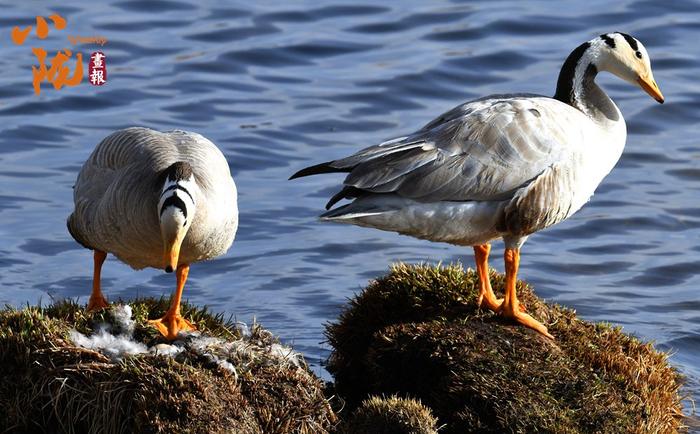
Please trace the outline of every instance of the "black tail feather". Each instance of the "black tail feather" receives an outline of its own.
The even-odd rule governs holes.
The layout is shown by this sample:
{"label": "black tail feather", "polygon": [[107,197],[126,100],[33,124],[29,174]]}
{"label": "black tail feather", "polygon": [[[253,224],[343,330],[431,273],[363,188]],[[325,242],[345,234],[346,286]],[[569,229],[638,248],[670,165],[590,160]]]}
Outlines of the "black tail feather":
{"label": "black tail feather", "polygon": [[331,161],[327,162],[308,167],[301,170],[292,175],[289,179],[290,180],[302,177],[319,174],[341,172],[349,172],[352,168],[337,168],[330,165],[334,162]]}
{"label": "black tail feather", "polygon": [[335,194],[328,202],[325,207],[327,211],[334,205],[338,202],[343,199],[348,199],[357,197],[360,190],[352,186],[344,186],[342,190]]}

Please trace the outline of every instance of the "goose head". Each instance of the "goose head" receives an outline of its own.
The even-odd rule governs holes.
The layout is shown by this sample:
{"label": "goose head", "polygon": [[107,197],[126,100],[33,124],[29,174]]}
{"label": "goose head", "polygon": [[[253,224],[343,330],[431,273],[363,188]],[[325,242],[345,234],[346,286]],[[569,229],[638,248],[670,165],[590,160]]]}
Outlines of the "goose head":
{"label": "goose head", "polygon": [[632,84],[637,85],[658,102],[663,104],[664,98],[653,76],[650,59],[646,49],[641,42],[628,34],[616,32],[600,35],[599,56],[595,63],[598,69],[607,71]]}
{"label": "goose head", "polygon": [[166,169],[162,174],[160,178],[162,182],[158,210],[159,220],[164,249],[163,256],[164,270],[169,273],[177,269],[181,245],[194,219],[196,208],[196,203],[195,199],[198,188],[191,166],[186,162],[176,162]]}

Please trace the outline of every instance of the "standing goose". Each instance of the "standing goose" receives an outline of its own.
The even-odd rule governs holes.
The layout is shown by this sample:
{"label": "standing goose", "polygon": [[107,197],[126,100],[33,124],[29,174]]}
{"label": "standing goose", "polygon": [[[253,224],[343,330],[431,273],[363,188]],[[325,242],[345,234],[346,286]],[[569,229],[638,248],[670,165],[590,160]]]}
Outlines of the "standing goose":
{"label": "standing goose", "polygon": [[[551,338],[546,327],[526,313],[518,301],[515,287],[521,247],[529,235],[566,219],[582,207],[619,159],[626,141],[626,124],[618,108],[594,80],[599,71],[608,71],[628,82],[639,86],[661,104],[664,99],[653,77],[647,51],[639,41],[625,33],[608,33],[583,43],[570,54],[561,68],[554,97],[526,94],[492,95],[465,103],[443,114],[416,132],[362,150],[351,156],[305,168],[290,178],[333,172],[348,172],[343,189],[331,198],[326,209],[343,199],[355,199],[350,203],[322,214],[320,219],[387,230],[423,239],[473,247],[480,281],[479,304]],[[506,288],[503,300],[496,298],[489,281],[488,268],[489,242],[502,237],[505,243]]]}
{"label": "standing goose", "polygon": [[147,267],[162,268],[169,273],[176,270],[177,286],[169,309],[162,318],[151,322],[167,339],[174,339],[180,331],[193,330],[194,326],[180,315],[180,301],[191,263],[213,258],[225,253],[232,244],[238,226],[237,192],[225,157],[213,143],[199,134],[182,131],[159,132],[148,128],[128,128],[113,133],[101,141],[81,169],[74,187],[74,210],[67,222],[69,232],[78,243],[94,251],[94,270],[92,292],[87,308],[91,311],[109,306],[100,289],[101,268],[109,252],[136,270]]}

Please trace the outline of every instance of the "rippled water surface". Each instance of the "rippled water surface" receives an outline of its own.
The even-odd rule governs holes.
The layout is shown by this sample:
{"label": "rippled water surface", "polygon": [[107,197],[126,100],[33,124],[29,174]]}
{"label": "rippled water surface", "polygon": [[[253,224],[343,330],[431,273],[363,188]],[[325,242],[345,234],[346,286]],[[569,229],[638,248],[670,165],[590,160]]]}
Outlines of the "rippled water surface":
{"label": "rippled water surface", "polygon": [[[641,39],[649,51],[657,80],[668,101],[660,106],[639,89],[606,75],[598,78],[625,115],[629,133],[625,154],[586,207],[564,223],[532,236],[523,250],[521,277],[533,283],[539,296],[576,309],[585,319],[612,322],[674,353],[671,360],[689,377],[689,392],[700,400],[700,202],[700,84],[700,2],[593,1],[557,6],[550,2],[381,2],[343,0],[335,2],[199,2],[130,0],[105,3],[72,1],[48,10],[31,1],[4,4],[0,18],[0,220],[0,303],[23,304],[68,297],[86,301],[90,286],[92,262],[90,253],[75,243],[65,229],[65,219],[72,209],[72,185],[82,163],[100,139],[115,129],[139,124],[163,130],[178,128],[200,132],[219,145],[226,155],[239,188],[240,226],[235,245],[226,256],[193,267],[184,297],[249,322],[255,318],[303,351],[319,374],[330,349],[323,342],[323,324],[335,318],[341,306],[371,278],[384,273],[391,261],[458,261],[472,266],[471,250],[366,229],[318,223],[316,217],[343,177],[330,175],[289,182],[288,175],[307,165],[343,156],[365,146],[417,129],[436,115],[468,99],[492,93],[518,91],[552,94],[560,65],[573,47],[605,31],[625,31]],[[40,96],[33,95],[30,46],[42,46],[52,53],[70,45],[66,35],[105,37],[108,44],[70,47],[86,56],[100,48],[107,55],[108,83],[98,88],[86,83],[57,91],[45,83]],[[110,259],[103,270],[107,297],[159,296],[171,292],[174,277],[155,270],[136,272]],[[22,47],[11,44],[11,26],[33,25],[36,14],[46,16],[57,11],[69,21],[66,30],[51,29],[47,40],[30,39]]]}

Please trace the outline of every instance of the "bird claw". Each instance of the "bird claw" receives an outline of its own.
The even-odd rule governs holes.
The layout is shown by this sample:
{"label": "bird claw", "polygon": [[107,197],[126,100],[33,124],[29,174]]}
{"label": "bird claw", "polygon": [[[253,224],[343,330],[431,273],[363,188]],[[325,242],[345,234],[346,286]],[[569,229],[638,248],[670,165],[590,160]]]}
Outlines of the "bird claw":
{"label": "bird claw", "polygon": [[92,294],[88,302],[86,310],[89,312],[95,312],[109,307],[109,304],[105,297],[101,294]]}
{"label": "bird claw", "polygon": [[517,312],[512,309],[505,309],[502,304],[500,314],[505,317],[513,320],[529,328],[534,330],[548,338],[554,340],[554,338],[548,331],[547,327],[538,321],[524,311],[522,306],[518,306]]}
{"label": "bird claw", "polygon": [[[485,291],[484,293],[480,293],[477,299],[477,304],[478,308],[486,308],[496,313],[500,313],[502,308],[503,298],[495,298],[489,295]],[[518,307],[521,312],[526,312],[526,307],[523,303],[519,303]]]}
{"label": "bird claw", "polygon": [[486,292],[479,293],[477,300],[477,306],[480,308],[486,308],[496,313],[500,310],[503,300],[502,298],[496,298]]}
{"label": "bird claw", "polygon": [[184,318],[179,314],[174,314],[166,313],[162,318],[154,320],[149,320],[148,323],[158,329],[161,334],[168,340],[172,340],[176,339],[179,333],[185,331],[193,331],[197,329],[191,322]]}
{"label": "bird claw", "polygon": [[548,333],[548,329],[542,324],[527,314],[525,306],[521,303],[517,303],[509,309],[506,308],[501,298],[495,300],[495,302],[489,298],[488,294],[480,294],[477,301],[480,309],[484,303],[485,307],[502,316],[513,320],[525,326],[534,330],[551,339],[555,339],[552,335]]}

